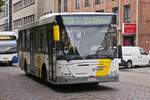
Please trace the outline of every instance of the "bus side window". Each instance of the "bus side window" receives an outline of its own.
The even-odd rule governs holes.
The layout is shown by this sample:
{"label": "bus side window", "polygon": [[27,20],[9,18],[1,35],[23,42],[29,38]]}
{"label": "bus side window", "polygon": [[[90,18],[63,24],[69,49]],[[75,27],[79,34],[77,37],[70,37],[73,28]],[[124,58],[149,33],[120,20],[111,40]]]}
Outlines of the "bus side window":
{"label": "bus side window", "polygon": [[25,31],[23,31],[22,34],[22,48],[25,49],[25,41],[26,43],[25,39],[26,39],[25,35]]}
{"label": "bus side window", "polygon": [[28,51],[30,47],[30,30],[27,30],[26,35],[26,47]]}
{"label": "bus side window", "polygon": [[22,31],[20,31],[19,34],[18,44],[19,48],[22,48]]}

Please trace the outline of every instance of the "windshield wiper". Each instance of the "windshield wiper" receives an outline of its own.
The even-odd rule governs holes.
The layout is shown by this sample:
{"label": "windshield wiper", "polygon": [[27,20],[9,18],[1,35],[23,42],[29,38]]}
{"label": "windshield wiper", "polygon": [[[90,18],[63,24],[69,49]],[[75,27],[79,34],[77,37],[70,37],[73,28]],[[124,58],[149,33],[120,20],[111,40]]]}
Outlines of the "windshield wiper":
{"label": "windshield wiper", "polygon": [[94,55],[90,55],[86,56],[86,59],[101,59],[102,57],[102,59],[106,58],[110,58],[111,59],[116,58],[116,56],[112,54],[92,54]]}
{"label": "windshield wiper", "polygon": [[65,55],[65,60],[76,60],[83,59],[80,55]]}

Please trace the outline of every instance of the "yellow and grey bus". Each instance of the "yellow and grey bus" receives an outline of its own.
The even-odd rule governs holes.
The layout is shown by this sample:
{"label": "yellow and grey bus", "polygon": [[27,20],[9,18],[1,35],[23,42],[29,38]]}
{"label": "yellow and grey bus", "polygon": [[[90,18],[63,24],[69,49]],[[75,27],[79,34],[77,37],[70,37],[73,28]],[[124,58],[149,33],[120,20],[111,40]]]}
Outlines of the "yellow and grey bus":
{"label": "yellow and grey bus", "polygon": [[30,74],[40,78],[44,81],[46,81],[56,85],[67,84],[93,83],[106,82],[117,82],[119,79],[118,69],[118,65],[119,61],[117,55],[117,36],[116,19],[116,15],[111,13],[101,13],[91,12],[87,13],[83,12],[81,13],[56,13],[43,16],[37,21],[33,23],[23,26],[19,27],[19,37],[18,41],[19,49],[19,64],[21,69],[25,71],[25,74]]}

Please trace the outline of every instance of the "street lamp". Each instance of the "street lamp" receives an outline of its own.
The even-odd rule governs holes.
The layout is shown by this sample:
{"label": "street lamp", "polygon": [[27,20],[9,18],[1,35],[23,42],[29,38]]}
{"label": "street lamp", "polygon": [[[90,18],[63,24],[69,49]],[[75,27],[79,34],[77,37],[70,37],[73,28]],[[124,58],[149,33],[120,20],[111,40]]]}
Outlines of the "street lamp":
{"label": "street lamp", "polygon": [[121,37],[121,34],[120,36],[121,30],[121,2],[122,1],[118,0],[118,11],[119,9],[118,14],[118,43],[120,46],[121,43],[121,39],[120,41]]}

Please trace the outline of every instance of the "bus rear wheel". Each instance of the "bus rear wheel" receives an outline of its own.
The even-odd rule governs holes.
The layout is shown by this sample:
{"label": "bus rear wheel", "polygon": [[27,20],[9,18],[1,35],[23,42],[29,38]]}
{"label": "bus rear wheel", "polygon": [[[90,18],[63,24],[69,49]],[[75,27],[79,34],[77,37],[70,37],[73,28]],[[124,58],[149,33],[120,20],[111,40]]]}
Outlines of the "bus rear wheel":
{"label": "bus rear wheel", "polygon": [[45,84],[47,81],[47,73],[45,65],[42,69],[42,82]]}

